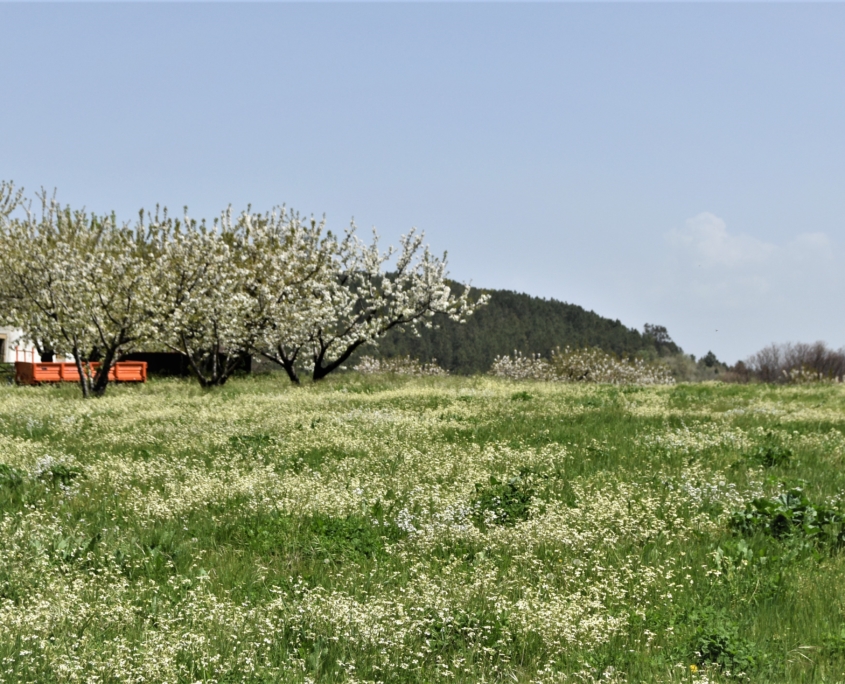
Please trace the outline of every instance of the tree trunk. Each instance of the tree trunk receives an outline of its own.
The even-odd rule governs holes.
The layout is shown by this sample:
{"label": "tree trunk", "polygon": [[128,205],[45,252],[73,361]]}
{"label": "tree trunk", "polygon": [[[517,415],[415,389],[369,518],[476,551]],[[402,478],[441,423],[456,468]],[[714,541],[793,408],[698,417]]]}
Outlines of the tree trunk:
{"label": "tree trunk", "polygon": [[85,399],[89,398],[89,380],[82,362],[81,356],[77,347],[75,346],[73,350],[74,361],[78,372],[80,384],[84,400]]}
{"label": "tree trunk", "polygon": [[109,348],[101,361],[98,371],[94,380],[93,389],[94,395],[100,397],[104,395],[109,381],[109,373],[114,361],[116,354],[116,348]]}
{"label": "tree trunk", "polygon": [[322,348],[319,354],[315,358],[313,379],[315,382],[323,378],[335,370],[348,360],[351,355],[364,343],[381,337],[394,327],[412,322],[418,317],[414,317],[407,319],[399,319],[393,320],[381,327],[373,336],[368,339],[360,339],[350,344],[336,360],[323,365],[323,361],[328,345]]}
{"label": "tree trunk", "polygon": [[208,381],[202,371],[202,362],[198,363],[193,354],[190,353],[189,347],[183,334],[181,337],[181,348],[178,350],[187,357],[189,365],[196,375],[200,385],[204,388],[208,386]]}
{"label": "tree trunk", "polygon": [[224,386],[230,375],[234,370],[238,360],[233,361],[228,351],[221,364],[219,350],[214,355],[214,362],[212,376],[209,383],[210,386]]}
{"label": "tree trunk", "polygon": [[275,353],[259,352],[264,357],[281,365],[287,374],[292,383],[299,385],[301,384],[295,367],[296,353],[293,357],[289,357],[280,346]]}
{"label": "tree trunk", "polygon": [[294,363],[290,361],[286,360],[281,364],[286,372],[291,382],[299,386],[301,383],[296,370]]}
{"label": "tree trunk", "polygon": [[[220,354],[215,350],[209,355],[200,355],[199,360],[192,354],[187,352],[187,345],[184,345],[182,352],[187,357],[190,366],[196,375],[201,387],[206,388],[222,386],[226,383],[237,364],[239,356],[232,357],[228,352],[221,363]],[[209,373],[204,373],[202,369],[207,369]]]}
{"label": "tree trunk", "polygon": [[325,350],[315,358],[313,377],[313,381],[316,382],[322,379],[342,365],[346,361],[347,361],[354,351],[362,345],[367,340],[358,340],[350,345],[337,359],[323,366],[323,354]]}

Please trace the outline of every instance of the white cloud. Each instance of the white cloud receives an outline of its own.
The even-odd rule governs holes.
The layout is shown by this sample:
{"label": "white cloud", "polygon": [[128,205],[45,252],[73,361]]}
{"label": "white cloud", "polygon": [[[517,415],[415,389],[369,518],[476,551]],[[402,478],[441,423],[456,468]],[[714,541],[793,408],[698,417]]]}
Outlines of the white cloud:
{"label": "white cloud", "polygon": [[805,276],[815,278],[829,270],[836,253],[836,247],[824,232],[801,233],[783,245],[765,241],[749,235],[729,232],[725,221],[711,213],[705,212],[686,220],[684,228],[671,230],[665,237],[671,248],[675,262],[695,281],[701,281],[701,276],[712,284],[741,283],[758,292],[768,291],[770,284],[788,278]]}
{"label": "white cloud", "polygon": [[698,258],[709,265],[714,264],[730,266],[764,262],[777,251],[777,246],[743,234],[729,234],[724,220],[707,211],[687,220],[683,229],[671,231],[667,236],[670,243],[676,246],[690,251]]}
{"label": "white cloud", "polygon": [[813,233],[807,233],[799,235],[793,242],[796,246],[814,249],[827,249],[831,246],[831,242],[825,233],[817,232]]}
{"label": "white cloud", "polygon": [[836,347],[844,343],[845,325],[838,313],[842,294],[845,290],[845,255],[840,245],[823,232],[803,232],[787,240],[773,241],[731,231],[725,220],[710,213],[702,213],[685,221],[683,226],[666,233],[663,266],[653,288],[655,308],[664,312],[662,319],[685,349],[701,355],[709,348],[730,359],[742,358],[773,341],[811,341],[821,338]]}

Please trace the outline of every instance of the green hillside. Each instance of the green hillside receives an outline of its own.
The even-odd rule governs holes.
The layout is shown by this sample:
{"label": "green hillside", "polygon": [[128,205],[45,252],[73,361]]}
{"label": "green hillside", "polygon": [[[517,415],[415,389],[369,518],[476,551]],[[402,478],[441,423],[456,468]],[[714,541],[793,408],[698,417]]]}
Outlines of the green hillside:
{"label": "green hillside", "polygon": [[[435,358],[442,367],[459,374],[486,372],[497,355],[509,354],[515,350],[546,355],[557,346],[583,347],[594,346],[622,355],[631,355],[641,352],[654,354],[658,345],[653,338],[625,326],[619,321],[606,318],[576,305],[505,290],[473,290],[472,296],[477,298],[483,292],[491,295],[490,301],[463,324],[454,323],[444,316],[436,317],[438,328],[422,330],[420,338],[394,330],[380,342],[377,349],[368,348],[361,353],[387,358],[408,355],[425,361]],[[661,345],[671,351],[679,351],[672,342]]]}

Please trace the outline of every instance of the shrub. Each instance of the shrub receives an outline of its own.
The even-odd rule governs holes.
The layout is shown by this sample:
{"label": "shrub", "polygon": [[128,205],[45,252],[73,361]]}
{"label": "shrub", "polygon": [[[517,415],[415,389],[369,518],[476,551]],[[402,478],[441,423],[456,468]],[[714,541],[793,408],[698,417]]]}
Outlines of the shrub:
{"label": "shrub", "polygon": [[526,520],[530,515],[530,506],[534,491],[518,475],[504,483],[491,475],[488,484],[475,484],[476,493],[472,501],[473,519],[482,529],[488,524],[510,526],[520,521]]}
{"label": "shrub", "polygon": [[437,359],[432,359],[431,363],[422,363],[417,359],[413,359],[409,356],[386,359],[379,359],[369,356],[362,356],[353,370],[363,374],[376,374],[391,373],[399,375],[406,375],[419,377],[424,376],[442,376],[449,375],[448,371],[437,365]]}
{"label": "shrub", "polygon": [[730,520],[730,527],[740,534],[751,535],[760,532],[780,539],[792,537],[800,537],[820,543],[830,544],[836,547],[845,545],[845,515],[839,510],[823,504],[814,504],[807,498],[802,489],[797,487],[787,491],[772,499],[758,498],[748,503],[743,511],[735,511]]}
{"label": "shrub", "polygon": [[643,385],[672,384],[674,381],[669,370],[660,363],[648,363],[640,359],[621,359],[612,354],[596,348],[587,348],[575,350],[566,347],[555,349],[548,360],[538,355],[525,356],[517,350],[512,356],[500,356],[496,358],[490,371],[491,375],[518,380],[530,379],[557,382],[585,382],[615,384],[632,384]]}
{"label": "shrub", "polygon": [[700,665],[715,665],[720,667],[726,675],[736,676],[749,673],[757,668],[759,661],[755,646],[741,635],[738,625],[725,614],[712,608],[707,607],[692,611],[689,617],[694,629],[690,642],[690,657]]}
{"label": "shrub", "polygon": [[762,444],[753,449],[749,455],[750,460],[756,462],[765,467],[787,466],[793,457],[793,450],[789,447],[784,446],[776,441],[773,437],[772,433],[768,433],[766,441]]}

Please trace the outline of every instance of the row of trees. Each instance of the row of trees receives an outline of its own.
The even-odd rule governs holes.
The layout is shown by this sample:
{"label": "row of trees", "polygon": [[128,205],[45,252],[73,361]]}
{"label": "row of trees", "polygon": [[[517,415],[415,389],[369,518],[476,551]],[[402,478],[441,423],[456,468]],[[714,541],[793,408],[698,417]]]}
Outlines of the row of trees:
{"label": "row of trees", "polygon": [[121,355],[136,348],[174,350],[184,355],[202,386],[224,385],[245,354],[259,354],[280,364],[296,384],[304,370],[318,381],[344,364],[358,348],[398,329],[414,332],[431,325],[435,313],[460,323],[487,300],[483,297],[471,299],[468,287],[455,294],[446,282],[446,255],[435,257],[414,230],[402,238],[398,250],[380,251],[376,234],[369,245],[358,239],[354,224],[341,237],[325,230],[324,221],[306,220],[282,206],[262,215],[249,209],[236,216],[228,209],[210,224],[187,217],[175,220],[164,210],[145,213],[132,225],[119,223],[114,215],[100,216],[63,206],[42,191],[34,205],[9,183],[0,183],[0,323],[19,327],[44,357],[56,353],[72,356],[78,368],[83,396],[104,394],[110,368]]}
{"label": "row of trees", "polygon": [[710,380],[737,383],[759,382],[766,383],[795,384],[825,382],[845,382],[845,348],[835,350],[820,341],[813,343],[793,343],[771,344],[747,358],[730,366],[718,359],[712,351],[696,361],[694,357],[683,354],[675,354],[662,359],[678,382],[698,382]]}
{"label": "row of trees", "polygon": [[797,343],[771,344],[751,356],[746,362],[738,364],[731,369],[739,378],[747,380],[752,378],[769,383],[796,383],[845,380],[845,348],[838,350],[830,349],[823,341],[814,343]]}

